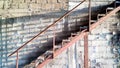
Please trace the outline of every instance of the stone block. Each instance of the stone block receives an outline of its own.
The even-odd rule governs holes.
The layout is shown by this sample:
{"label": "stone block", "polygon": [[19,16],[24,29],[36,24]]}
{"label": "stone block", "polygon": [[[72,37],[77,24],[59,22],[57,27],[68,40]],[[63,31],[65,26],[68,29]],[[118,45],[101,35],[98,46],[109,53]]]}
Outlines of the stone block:
{"label": "stone block", "polygon": [[61,5],[62,9],[66,10],[68,8],[67,3],[62,3],[62,7]]}
{"label": "stone block", "polygon": [[45,10],[50,10],[52,6],[52,4],[42,4],[42,9]]}
{"label": "stone block", "polygon": [[58,3],[54,4],[53,10],[54,9],[55,10],[59,10],[61,8],[62,4]]}
{"label": "stone block", "polygon": [[25,3],[30,3],[32,1],[30,0],[25,0]]}
{"label": "stone block", "polygon": [[37,3],[48,3],[48,1],[46,0],[36,0]]}
{"label": "stone block", "polygon": [[26,3],[37,3],[37,0],[25,0]]}
{"label": "stone block", "polygon": [[49,4],[50,3],[57,3],[57,0],[47,0]]}
{"label": "stone block", "polygon": [[24,0],[13,0],[13,3],[24,3],[26,1]]}
{"label": "stone block", "polygon": [[6,1],[5,0],[3,6],[4,4],[4,9],[6,9],[10,8],[10,2]]}
{"label": "stone block", "polygon": [[37,3],[48,3],[48,1],[46,0],[36,0]]}
{"label": "stone block", "polygon": [[30,8],[33,9],[40,9],[41,8],[40,4],[30,4]]}
{"label": "stone block", "polygon": [[0,1],[0,9],[4,8],[3,7],[3,5],[4,1]]}
{"label": "stone block", "polygon": [[11,8],[13,9],[17,9],[19,6],[19,4],[17,3],[12,3]]}
{"label": "stone block", "polygon": [[19,8],[22,9],[28,8],[28,4],[26,3],[21,3],[23,4],[19,4]]}
{"label": "stone block", "polygon": [[58,0],[58,2],[62,2],[65,3],[69,1],[70,0]]}

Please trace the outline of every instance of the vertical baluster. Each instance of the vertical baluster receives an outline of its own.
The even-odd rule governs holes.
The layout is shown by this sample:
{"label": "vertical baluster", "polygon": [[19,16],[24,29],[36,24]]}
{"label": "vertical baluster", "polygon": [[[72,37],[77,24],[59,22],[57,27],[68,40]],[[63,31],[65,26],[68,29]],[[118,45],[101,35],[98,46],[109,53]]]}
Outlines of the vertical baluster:
{"label": "vertical baluster", "polygon": [[89,17],[89,28],[88,28],[90,32],[91,19],[91,0],[89,0],[89,13],[88,11]]}
{"label": "vertical baluster", "polygon": [[55,29],[56,25],[54,25],[53,28],[53,59],[55,55],[54,56],[55,52],[54,54],[55,50],[55,43],[56,37],[55,39],[56,33],[56,27]]}
{"label": "vertical baluster", "polygon": [[85,33],[84,38],[84,68],[88,68],[88,35],[89,34]]}
{"label": "vertical baluster", "polygon": [[114,8],[116,8],[116,0],[115,0],[114,4]]}
{"label": "vertical baluster", "polygon": [[16,55],[17,53],[16,58],[16,68],[18,68],[19,59],[19,55],[18,52],[19,54],[18,50],[17,52]]}

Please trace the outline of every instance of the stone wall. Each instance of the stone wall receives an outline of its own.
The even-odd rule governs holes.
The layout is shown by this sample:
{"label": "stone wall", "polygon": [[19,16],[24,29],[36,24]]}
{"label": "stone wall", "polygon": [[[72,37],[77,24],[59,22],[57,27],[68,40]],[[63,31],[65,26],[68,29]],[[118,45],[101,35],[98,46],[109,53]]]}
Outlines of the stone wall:
{"label": "stone wall", "polygon": [[[85,56],[80,53],[81,51],[80,50],[83,50],[83,47],[79,47],[81,46],[80,43],[81,42],[75,42],[77,43],[73,44],[73,46],[72,46],[67,49],[62,53],[55,58],[48,64],[43,67],[44,68],[80,68],[80,64],[79,63],[83,64],[83,61],[85,60],[77,60],[79,59],[83,59],[83,56]],[[80,48],[81,49],[79,49],[79,48]]]}
{"label": "stone wall", "polygon": [[[119,13],[118,13],[114,15],[105,20],[103,23],[98,26],[93,30],[91,32],[88,36],[89,54],[89,67],[92,68],[108,68],[106,67],[113,68],[119,68],[120,66],[120,42],[119,44],[120,36],[120,22],[119,17],[120,19]],[[61,54],[52,61],[45,66],[44,68],[56,68],[56,67],[53,66],[57,66],[57,68],[60,68],[62,67],[67,68],[85,68],[83,67],[84,65],[84,39],[79,39],[81,40],[76,41],[76,43],[75,43]],[[53,63],[52,64],[52,65],[49,64]],[[58,60],[61,59],[63,60]],[[60,62],[55,62],[58,61]],[[67,59],[66,57],[67,55]]]}
{"label": "stone wall", "polygon": [[[41,16],[22,17],[18,18],[13,18],[2,20],[1,21],[1,28],[0,26],[1,30],[0,35],[1,39],[0,41],[1,53],[0,51],[1,55],[1,66],[3,67],[9,65],[15,66],[11,64],[14,64],[15,62],[15,55],[11,57],[8,57],[8,55],[14,51],[23,44],[29,40],[37,34],[44,29],[49,25],[53,23],[54,19],[55,21],[57,17],[51,18],[53,17],[49,18],[45,15],[45,16],[44,18],[42,14],[42,18]],[[40,36],[34,41],[28,44],[24,49],[20,50],[19,56],[20,54],[19,58],[23,59],[19,61],[20,65],[22,64],[20,63],[26,63],[26,62],[28,63],[26,58],[31,57],[33,57],[38,55],[40,55],[36,53],[36,52],[40,50],[41,46],[47,42],[49,43],[48,41],[53,37],[53,28],[50,28],[50,29],[45,32],[47,33],[44,33]],[[56,25],[60,27],[56,27],[57,33],[58,33],[65,29],[63,28],[64,26],[65,20],[62,20]],[[31,54],[31,56],[29,56],[29,53],[33,53],[35,54]],[[15,67],[10,67],[13,68]],[[51,46],[50,44],[49,46]],[[28,61],[30,61],[29,59]]]}
{"label": "stone wall", "polygon": [[[91,63],[91,67],[102,67],[107,68],[105,67],[114,68],[118,68],[119,65],[120,67],[119,60],[120,62],[119,56],[120,58],[119,54],[120,54],[119,50],[120,46],[119,47],[120,43],[119,44],[118,39],[120,39],[120,34],[119,36],[120,29],[119,31],[120,25],[119,25],[120,23],[119,16],[120,15],[116,14],[111,17],[105,20],[104,22],[91,32],[91,35],[89,35],[90,43],[91,41],[90,46],[91,46],[90,51],[92,51],[94,52],[90,52],[89,56]],[[96,65],[100,65],[98,66]]]}
{"label": "stone wall", "polygon": [[[0,0],[0,17],[3,18],[7,18],[16,17],[29,15],[40,14],[46,12],[44,13],[48,12],[62,10],[64,10],[62,9],[66,10],[68,9],[67,5],[68,6],[68,0],[43,0],[45,1],[41,0]],[[110,2],[115,0],[108,0],[110,1],[106,0],[92,0],[92,2],[97,2],[108,3],[112,3]],[[69,2],[78,2],[83,0],[73,0],[75,1],[71,0]],[[95,6],[98,5],[97,3]]]}
{"label": "stone wall", "polygon": [[[0,5],[1,7],[0,12],[1,16],[0,25],[0,68],[15,68],[15,64],[16,60],[15,61],[16,55],[14,55],[10,57],[7,56],[14,51],[23,44],[30,39],[39,32],[44,29],[54,21],[58,18],[65,13],[68,8],[68,6],[71,7],[68,4],[67,0],[54,0],[56,1],[50,0],[0,0]],[[34,41],[29,44],[23,49],[19,51],[19,59],[20,57],[19,64],[20,68],[26,64],[30,63],[32,60],[41,54],[41,50],[43,53],[45,49],[42,48],[42,46],[47,45],[47,48],[49,48],[52,46],[52,42],[51,42],[53,35],[53,29],[55,28],[51,28],[45,33],[44,33]],[[85,14],[87,13],[87,8],[85,5],[88,3],[85,2],[80,10],[77,10],[67,18],[63,18],[60,22],[59,20],[59,24],[57,24],[56,29],[58,33],[58,34],[66,30],[74,30],[76,27],[75,28],[71,27],[77,24],[81,24],[80,21],[84,22],[89,19],[85,17],[89,14]],[[100,5],[103,3],[102,1],[101,3],[97,3]],[[74,5],[77,4],[76,2]],[[107,2],[106,4],[108,4]],[[96,8],[95,10],[97,10]],[[72,6],[73,8],[73,5]],[[51,45],[48,45],[49,44]],[[41,48],[43,49],[40,49]]]}
{"label": "stone wall", "polygon": [[[7,56],[14,51],[23,44],[29,40],[35,35],[37,34],[44,29],[49,25],[51,24],[62,15],[66,12],[68,4],[68,1],[66,0],[0,0],[0,16],[1,14],[0,22],[0,68],[15,68],[16,60],[15,61],[16,55],[14,55],[10,57]],[[50,43],[53,36],[53,28],[47,30],[47,32],[43,34],[38,38],[34,41],[29,44],[23,49],[19,51],[19,58],[20,58],[19,62],[19,66],[20,68],[34,59],[35,57],[40,55],[41,53],[41,51],[44,52],[44,48],[40,49],[42,46]],[[65,18],[58,22],[60,23],[56,25],[60,27],[56,27],[57,33],[62,32],[63,29],[64,31],[64,24],[66,20],[65,19]],[[51,47],[51,45],[48,45],[48,47]],[[49,40],[50,42],[48,42]],[[40,53],[38,53],[39,51]],[[29,61],[28,59],[29,57]],[[46,43],[47,42],[49,43]]]}
{"label": "stone wall", "polygon": [[7,18],[16,17],[30,15],[39,14],[53,11],[57,11],[62,10],[62,9],[67,10],[68,0],[0,0],[0,16],[3,18]]}

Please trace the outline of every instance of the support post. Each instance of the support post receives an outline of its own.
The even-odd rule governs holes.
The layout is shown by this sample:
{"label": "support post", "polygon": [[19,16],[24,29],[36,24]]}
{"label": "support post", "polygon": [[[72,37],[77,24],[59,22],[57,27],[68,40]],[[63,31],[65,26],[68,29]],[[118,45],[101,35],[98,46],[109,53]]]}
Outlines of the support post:
{"label": "support post", "polygon": [[114,4],[114,8],[116,8],[116,0],[115,0]]}
{"label": "support post", "polygon": [[89,13],[88,11],[89,15],[89,28],[88,28],[90,32],[91,19],[91,0],[89,0]]}
{"label": "support post", "polygon": [[56,34],[56,29],[54,24],[53,29],[53,57],[54,59],[55,49],[55,44],[56,36],[55,38]]}
{"label": "support post", "polygon": [[19,60],[19,55],[17,50],[17,52],[16,55],[17,53],[16,58],[16,68],[18,68]]}
{"label": "support post", "polygon": [[84,36],[84,68],[88,68],[88,33],[86,32]]}

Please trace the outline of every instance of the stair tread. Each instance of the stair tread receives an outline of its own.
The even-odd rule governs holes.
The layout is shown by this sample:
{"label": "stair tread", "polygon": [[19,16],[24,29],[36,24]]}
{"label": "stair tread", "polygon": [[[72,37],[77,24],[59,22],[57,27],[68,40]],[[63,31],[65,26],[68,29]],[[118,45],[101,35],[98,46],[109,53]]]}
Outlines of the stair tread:
{"label": "stair tread", "polygon": [[87,28],[89,26],[80,26],[80,28]]}
{"label": "stair tread", "polygon": [[63,46],[59,45],[55,45],[54,48],[61,48]]}
{"label": "stair tread", "polygon": [[98,16],[105,16],[107,14],[98,14]]}
{"label": "stair tread", "polygon": [[97,20],[90,20],[90,22],[97,22]]}
{"label": "stair tread", "polygon": [[53,49],[49,49],[51,50],[47,50],[44,54],[49,54],[47,53],[52,54],[53,53]]}
{"label": "stair tread", "polygon": [[78,35],[77,33],[71,33],[71,37]]}
{"label": "stair tread", "polygon": [[108,7],[107,9],[111,10],[115,8],[112,7]]}

